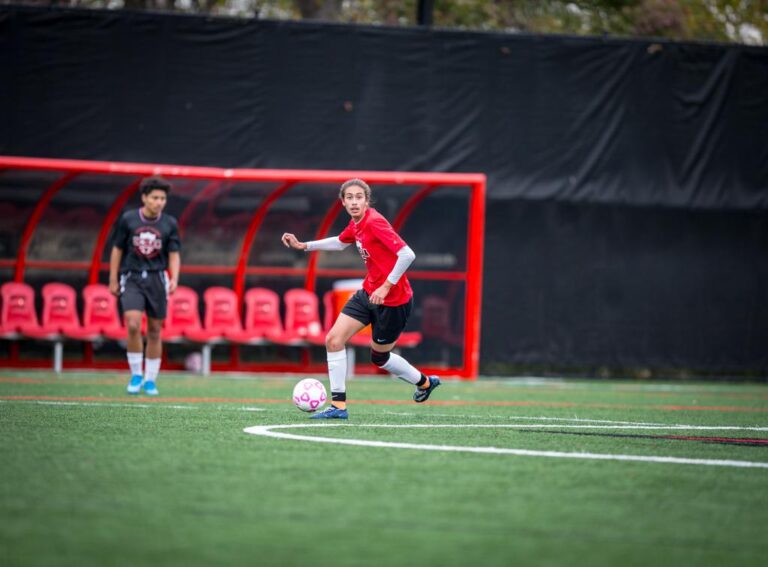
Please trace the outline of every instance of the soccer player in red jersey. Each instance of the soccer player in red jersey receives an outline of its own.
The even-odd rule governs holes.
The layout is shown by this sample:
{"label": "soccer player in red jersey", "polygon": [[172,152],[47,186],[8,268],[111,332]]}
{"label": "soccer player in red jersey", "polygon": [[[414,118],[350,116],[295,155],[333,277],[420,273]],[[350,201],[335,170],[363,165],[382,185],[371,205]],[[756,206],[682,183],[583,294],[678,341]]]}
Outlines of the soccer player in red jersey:
{"label": "soccer player in red jersey", "polygon": [[401,356],[391,352],[406,324],[413,305],[413,293],[405,272],[415,258],[415,254],[395,231],[386,219],[371,206],[371,188],[361,179],[351,179],[341,185],[339,196],[351,219],[348,225],[339,236],[315,241],[301,242],[291,233],[283,234],[282,241],[286,247],[306,251],[340,251],[354,243],[366,265],[367,274],[362,287],[346,303],[326,338],[328,369],[331,387],[332,405],[324,411],[313,415],[311,419],[347,419],[346,398],[346,383],[347,363],[345,346],[352,336],[369,324],[372,328],[371,360],[375,365],[416,386],[413,398],[417,403],[425,402],[440,383],[439,377],[424,375]]}

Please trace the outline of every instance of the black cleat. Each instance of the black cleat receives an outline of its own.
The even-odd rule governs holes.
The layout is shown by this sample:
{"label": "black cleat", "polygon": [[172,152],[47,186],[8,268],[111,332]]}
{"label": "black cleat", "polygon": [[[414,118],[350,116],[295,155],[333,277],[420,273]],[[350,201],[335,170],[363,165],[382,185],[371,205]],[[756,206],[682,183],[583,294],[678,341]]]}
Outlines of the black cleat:
{"label": "black cleat", "polygon": [[436,376],[429,376],[430,386],[424,389],[416,387],[417,388],[413,395],[413,400],[417,403],[422,403],[428,400],[433,390],[437,388],[441,383],[440,379]]}

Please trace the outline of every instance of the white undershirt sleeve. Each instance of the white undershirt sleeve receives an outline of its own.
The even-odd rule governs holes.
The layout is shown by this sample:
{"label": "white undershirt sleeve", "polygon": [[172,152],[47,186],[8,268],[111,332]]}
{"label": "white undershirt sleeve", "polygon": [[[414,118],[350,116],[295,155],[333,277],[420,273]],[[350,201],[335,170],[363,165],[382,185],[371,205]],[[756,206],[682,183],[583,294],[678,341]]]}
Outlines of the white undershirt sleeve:
{"label": "white undershirt sleeve", "polygon": [[340,251],[346,249],[349,245],[349,243],[344,243],[337,237],[328,238],[314,241],[305,242],[307,245],[306,252],[315,251]]}
{"label": "white undershirt sleeve", "polygon": [[390,274],[388,275],[387,280],[394,285],[397,283],[408,268],[415,259],[415,254],[411,248],[406,245],[397,252],[398,258]]}

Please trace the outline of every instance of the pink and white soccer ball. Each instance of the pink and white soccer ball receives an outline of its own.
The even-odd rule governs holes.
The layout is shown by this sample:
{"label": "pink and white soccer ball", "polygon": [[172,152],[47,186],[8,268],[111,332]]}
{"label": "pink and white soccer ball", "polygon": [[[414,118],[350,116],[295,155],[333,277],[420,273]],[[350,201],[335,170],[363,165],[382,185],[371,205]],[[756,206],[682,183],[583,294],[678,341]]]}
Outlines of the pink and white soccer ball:
{"label": "pink and white soccer ball", "polygon": [[297,408],[306,412],[312,412],[318,409],[324,405],[327,399],[326,390],[322,382],[311,378],[300,380],[293,389],[293,401]]}
{"label": "pink and white soccer ball", "polygon": [[185,359],[185,366],[188,371],[197,374],[201,373],[202,369],[202,354],[199,352],[191,352]]}

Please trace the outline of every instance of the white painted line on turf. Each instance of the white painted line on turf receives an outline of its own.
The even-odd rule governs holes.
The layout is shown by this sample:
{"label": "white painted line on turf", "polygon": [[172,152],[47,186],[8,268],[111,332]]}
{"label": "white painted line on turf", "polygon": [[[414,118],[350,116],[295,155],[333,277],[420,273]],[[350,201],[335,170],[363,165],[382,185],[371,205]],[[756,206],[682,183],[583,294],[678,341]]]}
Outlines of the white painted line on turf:
{"label": "white painted line on turf", "polygon": [[487,454],[506,454],[522,456],[595,460],[608,460],[708,466],[718,466],[744,468],[761,468],[768,469],[768,462],[685,458],[673,457],[575,452],[543,451],[507,448],[419,444],[310,436],[272,431],[278,429],[334,427],[401,428],[483,428],[487,427],[508,428],[510,424],[491,425],[463,424],[437,425],[417,424],[413,425],[349,424],[295,424],[247,427],[243,431],[249,434],[273,438],[356,446],[454,452],[461,452]]}
{"label": "white painted line on turf", "polygon": [[[40,405],[65,406],[107,407],[145,408],[163,407],[164,408],[174,409],[193,410],[198,408],[193,406],[173,405],[144,404],[140,403],[126,403],[92,402],[76,402],[52,401],[32,400],[31,402]],[[26,402],[26,400],[21,400],[22,402]]]}
{"label": "white painted line on turf", "polygon": [[[570,418],[519,416],[460,415],[454,414],[430,414],[430,417],[475,418],[544,421],[552,421],[577,423],[577,425],[569,425],[558,424],[548,425],[530,424],[524,425],[506,424],[502,425],[509,428],[522,427],[562,428],[629,429],[711,430],[715,431],[720,430],[768,431],[768,427],[748,426],[705,426],[678,424],[670,424],[647,422],[640,422]],[[399,416],[413,416],[422,414],[409,413],[385,412],[385,414]],[[414,424],[407,427],[431,427],[426,424]],[[610,424],[603,427],[595,425],[578,425],[578,423],[591,424]],[[476,425],[473,427],[497,427],[492,425]]]}
{"label": "white painted line on turf", "polygon": [[662,430],[685,431],[693,430],[716,431],[768,431],[768,427],[717,426],[662,425],[643,425],[639,424],[629,425],[602,425],[580,424],[483,424],[467,425],[447,424],[443,425],[421,424],[412,424],[410,425],[400,425],[374,426],[379,427],[406,428],[457,427],[494,428],[500,427],[512,429],[594,429],[617,430]]}
{"label": "white painted line on turf", "polygon": [[[664,426],[669,425],[664,423],[605,420],[581,418],[573,417],[569,418],[537,416],[512,416],[481,414],[463,414],[429,413],[430,417],[440,417],[474,419],[492,419],[545,421],[596,423],[631,425],[655,425]],[[387,415],[404,416],[418,416],[421,418],[424,414],[415,412],[394,412],[384,411],[383,413]]]}
{"label": "white painted line on turf", "polygon": [[[201,409],[201,406],[195,405],[177,405],[158,403],[153,403],[149,404],[136,402],[132,403],[106,402],[77,402],[41,400],[0,400],[0,403],[27,404],[58,406],[99,407],[112,407],[135,408],[145,409],[150,408],[193,410]],[[233,407],[219,406],[210,408],[222,411],[236,411],[257,412],[268,411],[264,408],[250,407]]]}

